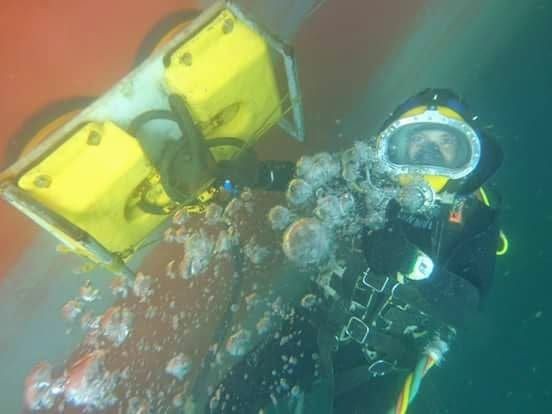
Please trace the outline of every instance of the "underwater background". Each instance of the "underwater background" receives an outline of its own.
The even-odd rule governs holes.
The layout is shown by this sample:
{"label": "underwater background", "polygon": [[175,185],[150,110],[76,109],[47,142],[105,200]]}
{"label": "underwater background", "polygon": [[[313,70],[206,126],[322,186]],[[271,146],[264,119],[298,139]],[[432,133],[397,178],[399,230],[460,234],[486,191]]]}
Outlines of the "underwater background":
{"label": "underwater background", "polygon": [[[549,251],[552,219],[550,188],[552,148],[550,122],[552,86],[552,2],[531,0],[521,5],[513,0],[465,1],[389,1],[329,0],[304,22],[302,16],[315,5],[315,1],[285,1],[281,3],[243,0],[268,25],[296,42],[301,82],[304,88],[309,137],[305,144],[298,144],[274,131],[258,146],[261,157],[297,158],[300,154],[343,149],[357,138],[374,133],[387,112],[406,97],[427,86],[449,87],[460,93],[494,130],[505,152],[505,163],[491,184],[502,196],[502,227],[511,242],[508,255],[498,258],[494,289],[473,325],[460,334],[442,367],[432,370],[422,385],[421,393],[409,413],[539,413],[552,411],[552,391],[550,347],[552,314],[550,272],[552,261]],[[70,274],[78,260],[57,257],[50,236],[31,230],[35,226],[23,220],[16,223],[22,230],[14,235],[9,226],[21,218],[1,205],[2,245],[8,245],[25,233],[18,253],[25,252],[15,264],[10,261],[0,288],[0,412],[19,412],[25,375],[38,360],[60,363],[81,339],[78,334],[66,335],[59,314],[60,306],[72,296],[87,278],[93,278],[99,289],[107,289],[108,278],[99,271],[83,276]],[[25,112],[16,91],[9,90],[0,98],[2,145],[17,127],[9,118],[17,116],[15,109]],[[95,85],[98,92],[121,77],[128,69],[120,62],[111,73],[87,73],[88,78],[104,78]],[[3,83],[10,84],[15,66],[12,55],[5,53]],[[79,2],[67,7],[57,22],[69,21]],[[37,21],[51,4],[45,1],[39,8],[30,0]],[[14,47],[4,35],[0,52]],[[3,19],[18,5],[7,1]],[[131,37],[124,29],[125,23],[112,32]],[[76,81],[66,78],[61,89],[76,85]],[[176,10],[178,2],[174,1],[159,7]],[[110,302],[105,298],[96,305],[105,308]],[[87,67],[76,65],[74,77]],[[49,99],[45,92],[39,97],[46,103]],[[142,34],[150,24],[141,23]],[[133,7],[140,8],[143,2],[133,2]]]}
{"label": "underwater background", "polygon": [[426,388],[419,399],[427,408],[412,412],[461,413],[543,413],[552,411],[552,381],[549,374],[552,367],[550,352],[552,302],[550,298],[552,257],[549,250],[552,225],[550,182],[552,175],[550,168],[550,156],[552,149],[549,121],[550,100],[552,91],[552,52],[548,44],[552,37],[552,2],[540,2],[524,23],[521,30],[509,40],[508,44],[478,76],[466,91],[466,98],[475,105],[494,127],[505,152],[505,162],[493,182],[503,197],[501,225],[511,241],[509,254],[498,258],[494,288],[479,318],[471,329],[462,335],[443,367],[424,384]]}

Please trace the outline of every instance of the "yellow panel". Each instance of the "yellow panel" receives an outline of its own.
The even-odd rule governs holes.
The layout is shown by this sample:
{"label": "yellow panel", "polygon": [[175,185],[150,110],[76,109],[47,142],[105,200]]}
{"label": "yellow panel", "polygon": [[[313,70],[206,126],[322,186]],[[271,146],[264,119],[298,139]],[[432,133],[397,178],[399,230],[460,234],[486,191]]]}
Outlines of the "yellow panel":
{"label": "yellow panel", "polygon": [[[443,106],[438,106],[437,109],[441,114],[449,118],[455,119],[459,121],[465,121],[458,113],[447,107]],[[422,105],[424,106],[419,106],[411,109],[399,117],[401,118],[406,118],[412,116],[419,115],[427,111],[427,105]]]}
{"label": "yellow panel", "polygon": [[282,115],[281,103],[268,46],[262,37],[237,19],[228,10],[224,10],[211,22],[174,52],[171,57],[170,64],[165,73],[166,86],[169,92],[185,97],[193,118],[199,125],[207,139],[214,137],[231,137],[244,139],[250,145],[256,141],[260,132],[275,124]]}
{"label": "yellow panel", "polygon": [[88,123],[77,131],[57,149],[19,179],[18,186],[42,204],[90,234],[107,249],[113,252],[122,252],[136,245],[164,220],[165,216],[151,215],[136,209],[129,211],[127,203],[138,187],[155,172],[136,140],[110,121],[105,123]]}

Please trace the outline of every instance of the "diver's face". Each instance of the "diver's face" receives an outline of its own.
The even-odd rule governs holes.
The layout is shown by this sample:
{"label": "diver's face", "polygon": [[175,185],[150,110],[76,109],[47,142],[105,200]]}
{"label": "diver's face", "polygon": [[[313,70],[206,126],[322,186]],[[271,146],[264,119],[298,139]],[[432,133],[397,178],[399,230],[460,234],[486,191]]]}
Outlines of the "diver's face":
{"label": "diver's face", "polygon": [[452,164],[456,157],[457,151],[457,143],[455,138],[452,134],[445,130],[436,128],[432,129],[425,129],[416,131],[409,140],[407,151],[409,159],[416,164],[443,166],[448,166]]}

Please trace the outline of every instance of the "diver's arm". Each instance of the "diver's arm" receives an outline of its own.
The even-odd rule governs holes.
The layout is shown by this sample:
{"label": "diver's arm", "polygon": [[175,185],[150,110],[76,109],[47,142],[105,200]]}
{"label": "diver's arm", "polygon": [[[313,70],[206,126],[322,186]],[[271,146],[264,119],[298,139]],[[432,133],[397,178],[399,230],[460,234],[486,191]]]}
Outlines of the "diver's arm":
{"label": "diver's arm", "polygon": [[496,250],[499,229],[495,221],[481,232],[468,239],[464,240],[452,257],[442,265],[436,265],[429,279],[419,284],[419,291],[433,310],[439,314],[442,319],[457,327],[463,326],[468,316],[478,309],[490,290],[492,284],[496,257]]}
{"label": "diver's arm", "polygon": [[447,263],[447,269],[473,284],[478,290],[482,298],[487,297],[492,285],[496,259],[496,253],[499,240],[499,227],[495,216],[481,231],[463,241],[457,248]]}
{"label": "diver's arm", "polygon": [[[493,218],[481,225],[482,229],[464,236],[459,235],[460,241],[448,260],[437,262],[433,256],[434,268],[424,280],[411,280],[407,277],[403,278],[407,285],[415,286],[423,298],[427,306],[427,311],[455,326],[462,325],[468,315],[478,308],[481,300],[488,292],[492,283],[498,234],[497,219]],[[405,237],[399,224],[391,223],[387,228],[369,235],[365,243],[365,255],[371,269],[377,273],[394,276],[400,274],[406,277],[414,268],[414,264],[419,256],[425,254]]]}
{"label": "diver's arm", "polygon": [[259,161],[253,151],[248,151],[235,160],[219,162],[217,170],[217,179],[220,184],[225,183],[228,179],[233,186],[240,188],[247,187],[268,191],[285,191],[285,190],[295,171],[295,163],[291,161],[279,160],[265,160]]}
{"label": "diver's arm", "polygon": [[295,172],[295,163],[291,161],[271,160],[260,161],[257,177],[257,185],[256,187],[264,190],[275,191],[285,191],[290,180],[292,179]]}

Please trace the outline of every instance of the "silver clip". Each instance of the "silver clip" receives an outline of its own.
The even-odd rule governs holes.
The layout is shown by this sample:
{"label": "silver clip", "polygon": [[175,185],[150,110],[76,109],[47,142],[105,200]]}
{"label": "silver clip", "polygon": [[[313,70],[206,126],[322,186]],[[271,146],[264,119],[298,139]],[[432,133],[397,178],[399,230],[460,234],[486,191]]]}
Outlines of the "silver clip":
{"label": "silver clip", "polygon": [[369,281],[367,278],[370,273],[369,274],[369,271],[364,273],[363,277],[362,282],[365,286],[371,289],[375,292],[376,292],[380,293],[384,291],[389,281],[389,277],[386,277],[381,286],[377,287],[372,284],[372,281]]}
{"label": "silver clip", "polygon": [[366,340],[368,336],[370,329],[362,320],[356,317],[351,317],[345,329],[346,334],[358,343],[363,344]]}
{"label": "silver clip", "polygon": [[394,364],[388,361],[382,359],[376,361],[370,365],[368,369],[371,374],[376,377],[385,375],[392,371],[394,368]]}

